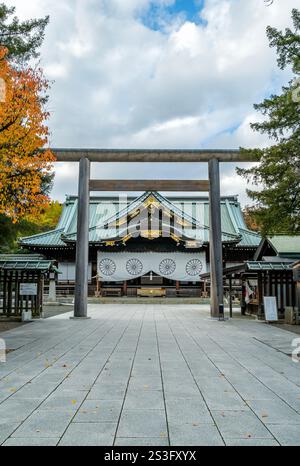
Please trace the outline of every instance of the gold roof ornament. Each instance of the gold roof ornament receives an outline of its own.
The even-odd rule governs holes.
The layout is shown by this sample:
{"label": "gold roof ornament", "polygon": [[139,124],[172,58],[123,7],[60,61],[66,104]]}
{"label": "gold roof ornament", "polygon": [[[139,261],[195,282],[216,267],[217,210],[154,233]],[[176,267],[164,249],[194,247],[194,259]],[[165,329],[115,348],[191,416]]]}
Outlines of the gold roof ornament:
{"label": "gold roof ornament", "polygon": [[105,246],[115,246],[116,241],[105,241]]}
{"label": "gold roof ornament", "polygon": [[141,236],[150,240],[157,238],[161,236],[161,230],[152,230],[146,229],[148,230],[141,230]]}
{"label": "gold roof ornament", "polygon": [[123,245],[126,245],[126,243],[132,236],[131,234],[127,234],[127,235],[123,237],[122,241]]}

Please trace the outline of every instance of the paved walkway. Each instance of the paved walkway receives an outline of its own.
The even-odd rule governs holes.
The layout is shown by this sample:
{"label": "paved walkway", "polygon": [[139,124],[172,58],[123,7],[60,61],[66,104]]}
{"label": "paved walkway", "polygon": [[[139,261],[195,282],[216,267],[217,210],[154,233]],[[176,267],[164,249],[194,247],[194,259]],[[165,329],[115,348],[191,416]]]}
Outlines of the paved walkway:
{"label": "paved walkway", "polygon": [[238,318],[224,322],[210,320],[207,308],[194,305],[112,305],[89,305],[90,320],[80,321],[70,320],[67,314],[32,323],[2,334],[9,349],[16,348],[8,356],[8,362],[0,364],[0,443],[6,445],[181,445],[300,445],[300,365],[293,362],[285,352],[297,335],[253,320]]}

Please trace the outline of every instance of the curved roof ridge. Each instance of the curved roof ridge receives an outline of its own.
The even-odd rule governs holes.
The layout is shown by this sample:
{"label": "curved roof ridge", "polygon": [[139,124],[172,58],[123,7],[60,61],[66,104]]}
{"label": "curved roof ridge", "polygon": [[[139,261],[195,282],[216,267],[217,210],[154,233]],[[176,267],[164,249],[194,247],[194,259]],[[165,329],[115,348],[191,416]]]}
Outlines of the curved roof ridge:
{"label": "curved roof ridge", "polygon": [[24,240],[34,238],[46,236],[50,234],[58,233],[59,232],[64,230],[64,228],[55,228],[57,229],[50,230],[33,235],[22,237],[19,238],[19,240],[20,242]]}

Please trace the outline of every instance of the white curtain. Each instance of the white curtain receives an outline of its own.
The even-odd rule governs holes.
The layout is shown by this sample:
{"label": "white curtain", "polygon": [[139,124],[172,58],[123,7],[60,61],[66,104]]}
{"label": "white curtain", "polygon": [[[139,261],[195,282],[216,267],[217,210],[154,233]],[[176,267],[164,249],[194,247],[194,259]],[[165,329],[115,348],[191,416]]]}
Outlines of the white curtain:
{"label": "white curtain", "polygon": [[[74,262],[59,262],[58,264],[58,268],[59,272],[58,279],[59,282],[70,281],[75,281],[75,268],[76,266]],[[90,262],[88,265],[88,280],[91,281],[92,275],[92,265]]]}
{"label": "white curtain", "polygon": [[200,282],[200,273],[206,273],[207,270],[205,256],[205,252],[191,253],[178,252],[166,253],[146,252],[142,253],[126,252],[106,253],[102,251],[98,251],[98,258],[97,265],[98,275],[101,281],[117,281],[130,280],[144,275],[152,271],[163,277],[174,280]]}

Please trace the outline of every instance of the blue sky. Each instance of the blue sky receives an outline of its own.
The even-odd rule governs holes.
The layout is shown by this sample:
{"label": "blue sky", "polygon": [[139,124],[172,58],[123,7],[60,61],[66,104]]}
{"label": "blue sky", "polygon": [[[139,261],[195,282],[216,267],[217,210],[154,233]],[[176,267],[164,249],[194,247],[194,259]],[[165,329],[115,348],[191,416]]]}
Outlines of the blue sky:
{"label": "blue sky", "polygon": [[165,20],[171,20],[175,17],[180,18],[182,22],[187,21],[193,22],[196,24],[201,24],[205,26],[206,22],[201,16],[201,11],[203,8],[206,0],[176,0],[174,1],[170,0],[170,4],[160,5],[155,2],[150,3],[150,4],[146,11],[142,16],[142,20],[145,25],[155,30],[164,30],[162,22]]}

